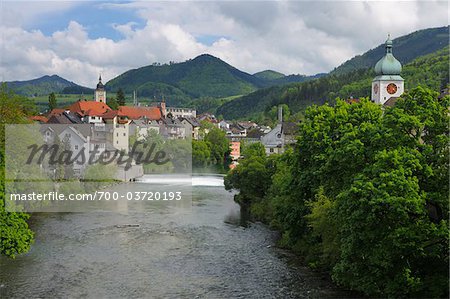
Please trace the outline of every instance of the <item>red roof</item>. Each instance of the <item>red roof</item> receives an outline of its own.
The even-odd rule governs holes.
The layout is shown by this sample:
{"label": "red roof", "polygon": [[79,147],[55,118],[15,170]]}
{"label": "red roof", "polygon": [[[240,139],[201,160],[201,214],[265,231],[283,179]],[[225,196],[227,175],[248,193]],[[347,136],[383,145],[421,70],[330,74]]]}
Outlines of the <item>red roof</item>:
{"label": "red roof", "polygon": [[138,119],[144,117],[145,117],[150,120],[157,120],[161,119],[161,112],[159,108],[155,107],[138,107],[124,106],[120,106],[117,115],[122,117],[126,117],[130,119]]}
{"label": "red roof", "polygon": [[118,111],[114,110],[111,110],[102,115],[103,119],[112,119],[117,116]]}
{"label": "red roof", "polygon": [[60,108],[56,108],[52,110],[51,111],[48,115],[47,117],[49,118],[54,115],[60,115],[64,113],[65,109]]}
{"label": "red roof", "polygon": [[105,103],[93,101],[77,101],[68,108],[72,112],[77,113],[81,116],[102,116],[109,111],[113,110],[107,105]]}
{"label": "red roof", "polygon": [[46,123],[48,120],[48,118],[44,116],[32,116],[28,118],[33,121],[38,121],[44,123]]}

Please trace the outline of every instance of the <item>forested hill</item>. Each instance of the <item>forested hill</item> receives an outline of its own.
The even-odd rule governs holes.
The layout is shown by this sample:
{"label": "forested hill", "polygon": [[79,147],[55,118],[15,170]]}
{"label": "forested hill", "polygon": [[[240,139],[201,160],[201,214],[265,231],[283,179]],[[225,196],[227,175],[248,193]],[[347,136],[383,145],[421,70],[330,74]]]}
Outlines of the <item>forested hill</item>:
{"label": "forested hill", "polygon": [[265,71],[252,75],[239,70],[218,58],[208,54],[204,54],[192,59],[181,63],[159,64],[155,64],[128,71],[109,81],[106,86],[109,91],[116,91],[121,87],[126,93],[130,93],[136,90],[138,96],[159,98],[163,96],[173,103],[181,103],[193,99],[204,97],[220,98],[247,94],[263,87],[292,82],[301,82],[316,78],[300,75],[292,75],[288,76],[274,71]]}
{"label": "forested hill", "polygon": [[259,72],[253,74],[253,76],[266,80],[272,80],[279,79],[285,77],[285,75],[281,73],[271,70],[267,70]]}
{"label": "forested hill", "polygon": [[[313,104],[322,104],[328,101],[333,101],[337,97],[345,98],[352,97],[357,98],[370,96],[371,82],[375,75],[372,67],[368,69],[361,69],[339,75],[333,74],[314,80],[306,82],[273,87],[261,89],[252,93],[224,104],[217,109],[217,114],[221,115],[227,119],[252,118],[257,118],[261,116],[275,105],[282,104],[287,104],[292,111],[296,112],[305,108]],[[448,83],[449,69],[449,46],[433,53],[418,58],[405,65],[403,68],[402,75],[405,80],[405,85],[406,89],[410,89],[418,85],[426,86],[434,90],[438,91],[444,84]]]}
{"label": "forested hill", "polygon": [[161,65],[156,64],[135,69],[128,71],[113,79],[106,83],[107,90],[116,91],[119,87],[128,93],[136,90],[139,95],[146,96],[162,96],[157,91],[169,93],[177,92],[185,94],[191,97],[211,96],[212,97],[224,97],[241,94],[246,94],[254,90],[263,85],[263,80],[241,71],[213,56],[205,54],[199,56],[194,59],[179,63],[174,63]]}
{"label": "forested hill", "polygon": [[[407,64],[417,57],[432,53],[447,46],[449,43],[449,26],[442,27],[426,29],[417,31],[407,35],[397,38],[393,40],[395,57],[403,64]],[[384,55],[385,49],[384,43],[377,47],[368,51],[361,55],[356,56],[334,69],[331,74],[339,75],[359,69],[366,69],[374,66],[377,61]]]}
{"label": "forested hill", "polygon": [[8,88],[12,90],[16,93],[21,95],[30,96],[36,96],[47,95],[52,92],[56,93],[73,94],[79,94],[84,93],[89,94],[93,92],[93,90],[76,84],[61,77],[56,75],[49,76],[45,74],[45,76],[35,79],[24,81],[14,81],[6,82]]}

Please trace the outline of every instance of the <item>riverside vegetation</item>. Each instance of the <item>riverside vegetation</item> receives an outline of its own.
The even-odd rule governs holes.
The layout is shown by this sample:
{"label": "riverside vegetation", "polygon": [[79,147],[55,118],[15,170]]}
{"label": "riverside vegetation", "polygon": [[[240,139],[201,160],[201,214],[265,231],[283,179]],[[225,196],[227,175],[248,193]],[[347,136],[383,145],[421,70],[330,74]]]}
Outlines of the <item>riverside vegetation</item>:
{"label": "riverside vegetation", "polygon": [[243,153],[245,158],[225,178],[225,188],[238,190],[235,200],[249,211],[253,219],[262,221],[281,231],[282,235],[279,245],[293,250],[301,255],[311,267],[328,270],[335,282],[343,287],[378,297],[448,297],[449,268],[448,191],[449,156],[448,150],[449,96],[438,99],[438,93],[418,86],[402,96],[394,107],[383,108],[364,98],[360,103],[350,104],[337,98],[336,105],[312,106],[306,110],[305,119],[300,125],[296,145],[283,154],[266,157],[263,146],[258,143],[247,146]]}

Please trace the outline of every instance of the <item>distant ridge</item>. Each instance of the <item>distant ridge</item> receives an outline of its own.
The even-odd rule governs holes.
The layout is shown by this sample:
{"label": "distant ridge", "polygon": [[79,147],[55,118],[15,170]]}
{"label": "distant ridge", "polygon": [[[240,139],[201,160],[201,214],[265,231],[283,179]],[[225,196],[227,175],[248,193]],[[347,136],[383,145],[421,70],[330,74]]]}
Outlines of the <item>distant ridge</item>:
{"label": "distant ridge", "polygon": [[16,81],[4,82],[8,85],[6,86],[19,94],[27,96],[38,96],[47,95],[53,92],[56,93],[72,94],[89,93],[93,92],[93,90],[79,85],[73,82],[67,80],[57,75],[46,75],[39,78],[23,81]]}
{"label": "distant ridge", "polygon": [[[445,26],[443,27],[433,28],[420,30],[394,39],[393,41],[395,57],[403,64],[407,64],[416,58],[427,54],[435,52],[449,45],[449,26]],[[375,48],[368,51],[361,55],[356,56],[334,69],[331,73],[337,75],[348,73],[355,70],[362,69],[366,69],[374,66],[377,61],[384,55],[384,42]]]}

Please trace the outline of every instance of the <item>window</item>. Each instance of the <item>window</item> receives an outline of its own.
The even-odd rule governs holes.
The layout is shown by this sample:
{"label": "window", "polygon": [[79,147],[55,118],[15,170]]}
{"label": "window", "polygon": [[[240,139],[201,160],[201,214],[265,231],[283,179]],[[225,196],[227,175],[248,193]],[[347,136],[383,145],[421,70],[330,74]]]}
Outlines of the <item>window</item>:
{"label": "window", "polygon": [[78,145],[76,145],[74,146],[75,150],[78,150],[79,146],[78,148]]}
{"label": "window", "polygon": [[116,133],[116,137],[120,136],[118,135],[120,134]]}
{"label": "window", "polygon": [[123,133],[123,136],[126,136],[126,133]]}
{"label": "window", "polygon": [[270,153],[273,153],[274,151],[274,149],[272,148],[270,148]]}

